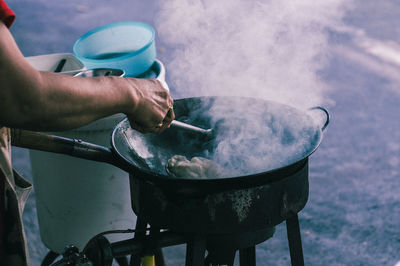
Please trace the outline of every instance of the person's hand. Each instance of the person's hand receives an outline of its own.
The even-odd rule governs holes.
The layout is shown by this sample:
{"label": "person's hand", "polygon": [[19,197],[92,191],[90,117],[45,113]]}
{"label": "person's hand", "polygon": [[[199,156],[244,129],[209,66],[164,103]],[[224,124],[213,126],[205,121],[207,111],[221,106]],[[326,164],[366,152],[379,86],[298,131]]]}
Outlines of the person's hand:
{"label": "person's hand", "polygon": [[130,122],[132,128],[142,133],[155,132],[160,132],[169,127],[170,124],[175,117],[173,109],[173,100],[170,95],[168,90],[164,88],[162,83],[156,79],[141,79],[125,78],[129,83],[133,91],[135,106],[129,111],[126,114]]}

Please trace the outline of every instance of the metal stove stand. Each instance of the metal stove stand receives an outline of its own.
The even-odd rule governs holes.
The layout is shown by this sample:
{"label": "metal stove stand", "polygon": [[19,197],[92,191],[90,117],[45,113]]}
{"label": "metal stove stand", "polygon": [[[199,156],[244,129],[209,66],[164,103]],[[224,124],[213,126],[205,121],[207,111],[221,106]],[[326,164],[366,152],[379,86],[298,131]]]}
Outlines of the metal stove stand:
{"label": "metal stove stand", "polygon": [[[141,257],[155,255],[155,266],[166,266],[161,248],[175,245],[186,244],[186,259],[185,266],[209,266],[226,265],[233,266],[236,251],[239,250],[239,258],[240,266],[256,266],[256,244],[245,245],[237,249],[231,247],[230,244],[243,240],[247,243],[260,243],[271,237],[274,232],[274,228],[267,228],[263,230],[252,233],[241,235],[224,236],[220,238],[206,235],[185,234],[153,228],[148,231],[147,226],[147,222],[139,217],[136,226],[136,232],[134,237],[130,239],[117,242],[111,243],[103,236],[99,236],[93,239],[88,243],[83,252],[79,252],[76,247],[68,247],[61,260],[53,263],[59,254],[50,251],[43,261],[42,266],[55,265],[80,265],[111,266],[115,259],[120,266],[141,266]],[[297,213],[286,220],[287,231],[291,262],[293,266],[300,266],[304,265],[300,231]],[[224,243],[229,247],[224,249]],[[130,261],[128,264],[128,258],[130,255]],[[266,239],[262,241],[259,239]]]}

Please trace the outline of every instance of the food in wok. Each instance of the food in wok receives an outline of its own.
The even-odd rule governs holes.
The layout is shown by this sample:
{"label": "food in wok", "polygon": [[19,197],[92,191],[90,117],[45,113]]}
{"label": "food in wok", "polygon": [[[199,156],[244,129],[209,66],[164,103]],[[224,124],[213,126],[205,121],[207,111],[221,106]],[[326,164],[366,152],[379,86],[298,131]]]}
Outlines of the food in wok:
{"label": "food in wok", "polygon": [[184,178],[196,178],[198,179],[210,177],[222,177],[224,172],[223,168],[216,163],[211,160],[201,157],[194,157],[189,160],[184,156],[180,155],[175,155],[169,159],[167,163],[167,170],[172,176]]}

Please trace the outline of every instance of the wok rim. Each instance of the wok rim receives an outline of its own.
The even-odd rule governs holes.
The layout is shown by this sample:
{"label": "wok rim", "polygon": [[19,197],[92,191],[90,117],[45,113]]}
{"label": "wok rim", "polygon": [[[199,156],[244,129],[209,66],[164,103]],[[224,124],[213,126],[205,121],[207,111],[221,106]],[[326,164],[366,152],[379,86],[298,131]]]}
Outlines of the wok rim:
{"label": "wok rim", "polygon": [[[111,144],[112,148],[116,154],[124,163],[129,169],[129,173],[133,173],[135,178],[145,181],[150,181],[159,184],[164,184],[174,186],[178,184],[180,185],[197,186],[206,186],[207,187],[215,185],[217,186],[228,185],[227,189],[238,187],[252,187],[256,184],[260,185],[264,185],[278,181],[292,175],[305,166],[308,162],[308,157],[316,151],[322,142],[323,131],[320,126],[316,132],[317,136],[317,140],[315,146],[310,151],[294,162],[289,163],[277,168],[271,169],[267,171],[244,175],[239,176],[216,178],[197,179],[172,177],[166,174],[161,174],[150,170],[137,167],[121,154],[115,143],[115,136],[119,128],[129,119],[125,118],[117,123],[112,131],[111,140]],[[303,114],[309,116],[306,112],[294,107],[274,101],[250,97],[236,96],[202,96],[198,97],[178,98],[174,102],[195,99],[226,98],[238,98],[269,102],[275,103],[294,109]],[[251,184],[250,186],[246,186],[246,184]]]}

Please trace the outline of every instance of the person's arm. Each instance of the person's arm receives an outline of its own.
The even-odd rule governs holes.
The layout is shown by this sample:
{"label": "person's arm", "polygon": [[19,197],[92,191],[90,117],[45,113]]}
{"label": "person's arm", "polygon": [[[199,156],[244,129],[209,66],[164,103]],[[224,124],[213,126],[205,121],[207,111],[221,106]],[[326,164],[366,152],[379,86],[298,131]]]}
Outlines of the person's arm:
{"label": "person's arm", "polygon": [[[173,100],[159,81],[154,79],[150,80],[130,78],[108,77],[82,78],[67,76],[49,72],[38,71],[31,66],[23,56],[6,26],[0,22],[0,125],[11,127],[38,130],[64,130],[78,127],[103,117],[117,113],[125,113],[131,122],[132,126],[142,132],[159,131],[167,127],[174,116],[173,112],[168,112],[169,108],[173,104]],[[163,122],[161,129],[157,126]]]}

